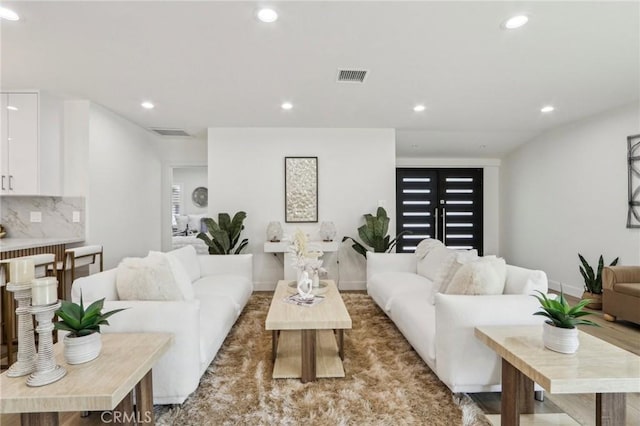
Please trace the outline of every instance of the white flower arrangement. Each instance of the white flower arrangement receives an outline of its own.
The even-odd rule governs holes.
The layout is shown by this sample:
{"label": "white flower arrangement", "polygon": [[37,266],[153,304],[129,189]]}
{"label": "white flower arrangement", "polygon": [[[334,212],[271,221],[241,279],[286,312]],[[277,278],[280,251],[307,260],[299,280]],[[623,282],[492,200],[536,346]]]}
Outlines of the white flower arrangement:
{"label": "white flower arrangement", "polygon": [[306,271],[311,275],[317,273],[323,273],[327,271],[322,266],[323,261],[319,258],[323,255],[323,251],[311,251],[309,248],[308,239],[305,233],[301,230],[297,229],[291,241],[288,251],[293,254],[293,267],[302,272]]}

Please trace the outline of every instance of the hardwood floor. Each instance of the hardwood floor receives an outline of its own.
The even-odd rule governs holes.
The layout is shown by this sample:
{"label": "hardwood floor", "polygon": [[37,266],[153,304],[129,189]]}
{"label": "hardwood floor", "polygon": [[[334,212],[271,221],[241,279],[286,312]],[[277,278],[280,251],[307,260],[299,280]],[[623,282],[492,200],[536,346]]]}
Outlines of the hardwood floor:
{"label": "hardwood floor", "polygon": [[[587,426],[595,426],[595,394],[552,394],[546,393],[544,402],[535,402],[535,413],[566,413],[580,424]],[[603,319],[603,312],[591,310],[594,315],[587,317],[601,326],[599,327],[580,326],[580,330],[640,356],[640,325],[623,321],[609,322]],[[487,414],[500,414],[500,393],[480,393],[469,395],[483,410]],[[631,426],[640,425],[640,394],[627,394],[627,416],[626,425]],[[568,301],[572,304],[576,303],[578,299],[568,296]],[[602,361],[602,369],[607,367],[607,359]]]}

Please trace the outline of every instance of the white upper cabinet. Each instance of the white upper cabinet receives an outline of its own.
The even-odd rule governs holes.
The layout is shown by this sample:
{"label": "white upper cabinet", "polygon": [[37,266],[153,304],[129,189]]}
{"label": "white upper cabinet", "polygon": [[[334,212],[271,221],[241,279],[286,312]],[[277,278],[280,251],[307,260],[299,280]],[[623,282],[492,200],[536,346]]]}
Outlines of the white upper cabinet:
{"label": "white upper cabinet", "polygon": [[1,138],[2,136],[0,155],[1,193],[7,195],[39,195],[39,184],[40,180],[39,169],[39,142],[38,93],[8,93],[1,95]]}

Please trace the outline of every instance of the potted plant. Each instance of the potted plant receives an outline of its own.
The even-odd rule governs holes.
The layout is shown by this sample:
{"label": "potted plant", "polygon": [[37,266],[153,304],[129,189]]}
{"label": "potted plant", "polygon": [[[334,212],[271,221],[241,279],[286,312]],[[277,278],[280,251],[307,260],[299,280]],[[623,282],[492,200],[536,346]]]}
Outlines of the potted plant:
{"label": "potted plant", "polygon": [[573,307],[570,306],[565,298],[561,287],[560,297],[556,299],[547,297],[547,295],[539,291],[540,296],[534,295],[540,303],[542,310],[533,314],[538,315],[548,318],[543,325],[543,340],[545,347],[557,352],[570,354],[576,352],[579,346],[578,332],[577,325],[586,325],[597,326],[599,325],[589,320],[582,319],[582,317],[593,314],[583,310],[591,301],[588,299],[582,300]]}
{"label": "potted plant", "polygon": [[81,364],[95,359],[100,353],[102,347],[100,329],[100,325],[109,325],[107,318],[125,309],[118,309],[103,313],[101,312],[104,304],[104,298],[93,303],[84,309],[83,301],[81,296],[79,305],[75,303],[63,300],[61,306],[56,312],[60,319],[54,323],[55,329],[70,332],[64,338],[64,355],[68,364]]}
{"label": "potted plant", "polygon": [[[395,246],[399,237],[410,231],[401,231],[392,241],[387,233],[390,220],[384,208],[378,206],[376,216],[369,214],[364,215],[366,223],[357,229],[360,238],[364,243],[372,248],[374,252],[385,253],[390,253]],[[343,242],[350,238],[353,242],[352,248],[366,259],[366,254],[368,250],[365,246],[351,237],[346,236],[341,240]]]}
{"label": "potted plant", "polygon": [[247,215],[244,211],[239,211],[234,216],[232,220],[228,213],[219,213],[217,222],[211,218],[205,218],[201,220],[205,223],[208,229],[208,233],[198,233],[197,237],[205,242],[209,247],[209,254],[214,255],[240,254],[244,248],[248,245],[248,239],[243,239],[236,248],[239,240],[241,232],[244,228],[243,222]]}
{"label": "potted plant", "polygon": [[[601,254],[598,262],[597,272],[596,273],[581,254],[578,254],[580,260],[582,264],[579,268],[581,274],[584,280],[584,286],[585,290],[582,296],[582,300],[589,299],[592,301],[585,307],[598,310],[602,308],[602,272],[604,264],[603,257]],[[609,266],[615,266],[620,258],[616,258]]]}

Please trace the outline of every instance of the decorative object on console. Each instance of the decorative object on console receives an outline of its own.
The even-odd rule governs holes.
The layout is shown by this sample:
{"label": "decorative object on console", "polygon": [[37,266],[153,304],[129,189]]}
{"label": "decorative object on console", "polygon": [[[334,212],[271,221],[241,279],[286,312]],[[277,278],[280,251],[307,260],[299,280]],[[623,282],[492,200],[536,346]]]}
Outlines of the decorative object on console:
{"label": "decorative object on console", "polygon": [[35,263],[33,259],[26,258],[15,260],[10,262],[10,281],[6,286],[6,290],[13,293],[17,304],[16,313],[18,324],[18,348],[17,361],[9,367],[7,374],[10,377],[18,377],[30,374],[36,369],[36,352],[33,325],[30,308],[31,300],[31,282],[35,275]]}
{"label": "decorative object on console", "polygon": [[[387,215],[386,210],[382,207],[378,207],[376,215],[366,214],[364,216],[366,223],[357,229],[360,238],[366,245],[371,247],[375,253],[390,253],[395,246],[398,239],[404,234],[409,233],[409,231],[402,231],[392,241],[387,233],[390,220]],[[354,250],[366,258],[367,248],[359,242],[351,237],[346,236],[341,240],[343,242],[349,239],[354,243],[352,246]]]}
{"label": "decorative object on console", "polygon": [[205,187],[198,187],[193,190],[192,195],[192,201],[195,206],[203,208],[208,206],[208,189]]}
{"label": "decorative object on console", "polygon": [[640,228],[640,134],[627,137],[628,149],[628,155],[627,159],[628,165],[628,207],[627,228]]}
{"label": "decorative object on console", "polygon": [[[580,260],[582,264],[579,268],[581,274],[584,280],[584,286],[585,290],[582,296],[582,300],[590,299],[590,303],[585,307],[598,310],[602,308],[602,272],[604,265],[603,255],[600,255],[598,262],[597,272],[595,274],[593,269],[581,254],[578,254]],[[619,258],[615,258],[609,266],[615,266],[618,262]]]}
{"label": "decorative object on console", "polygon": [[6,230],[0,223],[0,238],[2,238],[6,236]]}
{"label": "decorative object on console", "polygon": [[231,254],[240,254],[244,248],[248,245],[248,239],[243,239],[236,248],[241,233],[244,228],[243,222],[247,215],[245,211],[239,211],[234,216],[232,220],[228,213],[219,213],[217,223],[211,218],[207,218],[201,219],[208,229],[208,233],[200,232],[197,237],[205,242],[209,247],[209,254],[213,255],[216,254],[224,255]]}
{"label": "decorative object on console", "polygon": [[334,223],[330,221],[325,221],[321,223],[319,234],[323,241],[328,242],[333,241],[337,234],[337,231]]}
{"label": "decorative object on console", "polygon": [[595,323],[581,318],[592,313],[583,310],[590,303],[589,299],[582,300],[572,307],[568,303],[565,298],[561,287],[561,291],[558,299],[550,298],[545,294],[536,290],[540,295],[532,295],[540,302],[542,310],[534,313],[534,315],[539,315],[548,318],[543,325],[543,340],[545,347],[554,351],[562,353],[571,354],[576,352],[579,346],[578,332],[577,325],[586,325],[599,326]]}
{"label": "decorative object on console", "polygon": [[95,301],[85,310],[81,294],[80,304],[67,301],[61,301],[61,307],[54,313],[61,318],[53,324],[56,330],[70,331],[64,338],[64,354],[66,361],[70,364],[81,364],[92,360],[99,356],[102,346],[100,335],[100,325],[109,325],[107,318],[125,309],[116,309],[105,313],[101,313],[105,298]]}
{"label": "decorative object on console", "polygon": [[[36,364],[36,369],[27,379],[27,385],[32,387],[43,386],[58,381],[66,375],[67,371],[61,366],[56,364],[56,360],[53,351],[53,345],[52,332],[54,328],[52,321],[55,312],[62,304],[56,299],[54,303],[42,305],[35,305],[31,307],[31,313],[35,315],[38,325],[36,328],[38,335],[38,350]],[[57,280],[53,278],[55,283],[54,288],[54,294],[57,295]],[[46,287],[50,286],[48,282],[44,286]],[[36,284],[34,279],[34,289]]]}
{"label": "decorative object on console", "polygon": [[318,157],[285,157],[285,222],[289,223],[316,222],[318,221]]}
{"label": "decorative object on console", "polygon": [[322,266],[323,262],[320,258],[323,254],[323,252],[319,250],[311,250],[309,246],[307,235],[301,230],[297,229],[292,239],[292,243],[289,248],[289,252],[293,254],[293,266],[299,271],[298,276],[298,281],[304,272],[311,275],[313,284],[316,288],[319,284],[319,273],[326,273],[326,271]]}
{"label": "decorative object on console", "polygon": [[268,224],[266,233],[267,235],[267,240],[271,242],[280,242],[283,236],[283,230],[279,221],[273,221]]}

